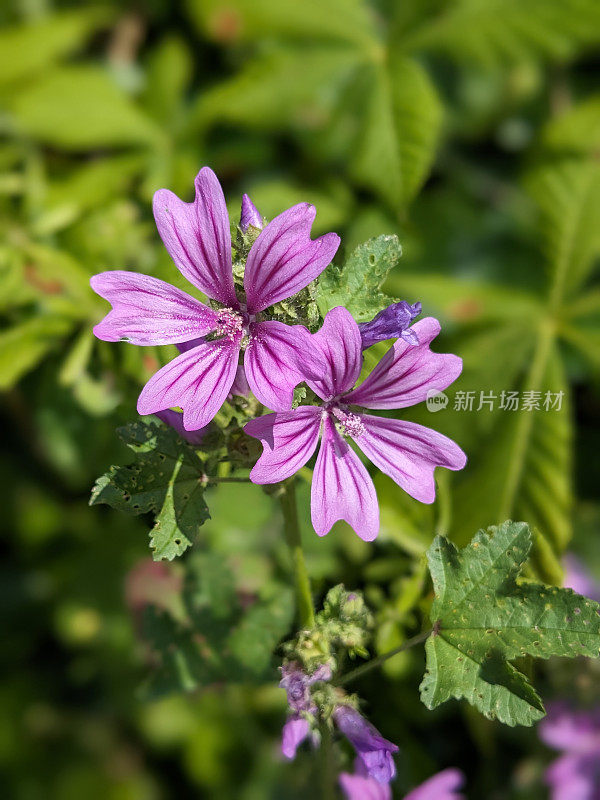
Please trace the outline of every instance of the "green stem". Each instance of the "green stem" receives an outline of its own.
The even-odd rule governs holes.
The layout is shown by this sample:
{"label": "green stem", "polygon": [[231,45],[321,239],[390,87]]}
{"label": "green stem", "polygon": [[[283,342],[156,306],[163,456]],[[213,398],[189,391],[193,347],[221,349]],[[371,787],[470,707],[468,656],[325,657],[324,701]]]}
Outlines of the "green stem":
{"label": "green stem", "polygon": [[282,483],[282,490],[280,500],[284,518],[284,532],[291,551],[294,568],[298,612],[301,628],[310,629],[314,627],[315,621],[310,582],[302,548],[296,501],[295,483],[291,480]]}
{"label": "green stem", "polygon": [[321,785],[322,791],[322,800],[333,800],[335,796],[336,774],[334,759],[332,736],[331,730],[326,723],[321,723],[320,728],[321,735],[320,754]]}
{"label": "green stem", "polygon": [[430,629],[406,641],[402,645],[375,658],[366,663],[347,674],[339,681],[340,686],[352,681],[373,669],[379,666],[392,657],[425,641],[434,630]]}

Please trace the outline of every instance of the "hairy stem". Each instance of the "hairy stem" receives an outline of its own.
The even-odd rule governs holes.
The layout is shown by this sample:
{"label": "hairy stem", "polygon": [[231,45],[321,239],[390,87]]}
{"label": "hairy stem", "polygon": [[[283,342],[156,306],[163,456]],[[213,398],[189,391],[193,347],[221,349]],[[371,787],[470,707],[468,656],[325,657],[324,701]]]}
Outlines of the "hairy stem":
{"label": "hairy stem", "polygon": [[434,630],[430,629],[406,641],[402,645],[379,656],[371,660],[342,677],[338,684],[343,685],[352,681],[373,669],[380,666],[386,661],[394,656],[419,644],[425,641]]}
{"label": "hairy stem", "polygon": [[307,629],[314,628],[315,621],[310,582],[302,548],[296,501],[295,483],[291,480],[282,483],[282,492],[280,496],[280,500],[284,518],[284,532],[291,551],[293,561],[298,613],[301,627]]}

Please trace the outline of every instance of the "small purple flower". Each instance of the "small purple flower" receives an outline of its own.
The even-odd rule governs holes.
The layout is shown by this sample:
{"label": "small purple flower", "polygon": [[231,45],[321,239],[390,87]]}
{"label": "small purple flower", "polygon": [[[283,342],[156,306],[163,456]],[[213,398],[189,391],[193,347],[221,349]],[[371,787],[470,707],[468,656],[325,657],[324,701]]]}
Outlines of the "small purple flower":
{"label": "small purple flower", "polygon": [[421,313],[422,307],[420,302],[411,305],[404,300],[387,307],[380,312],[370,322],[358,324],[362,340],[362,348],[365,349],[380,341],[395,338],[400,338],[412,345],[419,345],[419,340],[413,329],[409,329],[411,322]]}
{"label": "small purple flower", "polygon": [[259,212],[247,194],[243,194],[241,206],[240,229],[245,233],[250,226],[260,230],[263,228],[263,219]]}
{"label": "small purple flower", "polygon": [[317,713],[317,708],[311,696],[310,687],[317,682],[330,680],[332,675],[331,668],[325,664],[321,665],[310,675],[304,672],[298,662],[288,662],[281,667],[282,677],[278,686],[285,689],[287,694],[288,705],[292,713],[285,723],[282,734],[282,754],[289,759],[294,759],[298,747],[310,734],[310,725],[307,719],[302,714],[313,714]]}
{"label": "small purple flower", "polygon": [[[460,800],[464,796],[456,792],[461,788],[464,778],[461,772],[456,769],[446,769],[426,781],[407,794],[403,800]],[[391,800],[391,791],[389,785],[383,785],[373,779],[357,774],[341,773],[339,782],[347,800]]]}
{"label": "small purple flower", "polygon": [[302,742],[310,735],[310,724],[306,718],[292,715],[287,719],[282,731],[282,739],[281,750],[283,755],[287,758],[291,760],[295,759],[297,749]]}
{"label": "small purple flower", "polygon": [[582,561],[572,553],[567,553],[564,558],[565,573],[564,582],[564,587],[573,589],[575,592],[598,602],[600,601],[600,582],[596,580],[586,568]]}
{"label": "small purple flower", "polygon": [[381,784],[387,785],[394,777],[396,772],[392,754],[398,751],[398,747],[381,736],[375,727],[370,723],[357,711],[349,705],[339,705],[333,713],[333,717],[337,727],[346,737],[357,752],[356,770],[359,775],[373,779]]}
{"label": "small purple flower", "polygon": [[372,541],[379,532],[379,513],[374,485],[365,467],[344,437],[351,439],[375,465],[415,499],[430,504],[435,498],[434,468],[439,465],[456,471],[464,467],[467,457],[456,444],[444,435],[412,422],[357,413],[352,407],[359,406],[371,409],[391,409],[408,407],[425,400],[430,390],[441,391],[451,384],[461,372],[463,362],[455,355],[433,353],[428,346],[441,330],[436,319],[426,318],[416,323],[414,329],[420,343],[414,347],[399,338],[360,386],[353,389],[362,367],[362,342],[358,326],[346,308],[337,307],[329,312],[320,331],[312,336],[327,372],[320,380],[307,379],[307,384],[323,401],[320,406],[301,406],[291,412],[270,414],[251,421],[245,427],[245,432],[263,442],[263,453],[249,475],[258,484],[276,483],[290,477],[312,458],[321,435],[321,445],[314,469],[311,492],[311,513],[313,527],[319,536],[326,535],[337,520],[345,519],[363,540]]}
{"label": "small purple flower", "polygon": [[545,744],[564,753],[546,771],[546,781],[550,787],[552,800],[594,800],[600,796],[600,708],[589,711],[572,711],[565,703],[558,703],[548,707],[547,717],[540,723],[538,730],[540,737]]}
{"label": "small purple flower", "polygon": [[139,345],[189,344],[189,348],[160,370],[145,385],[138,400],[138,413],[145,415],[181,406],[185,430],[201,429],[215,416],[231,389],[236,375],[240,353],[243,349],[245,374],[252,392],[266,406],[277,411],[291,409],[294,387],[309,374],[317,379],[323,370],[308,330],[302,326],[288,326],[280,322],[260,320],[258,316],[270,306],[297,293],[315,279],[331,261],[339,245],[339,237],[333,232],[311,241],[310,232],[316,213],[314,206],[303,202],[278,215],[260,232],[249,253],[244,273],[244,297],[238,297],[233,281],[230,225],[223,192],[215,174],[205,166],[195,179],[196,195],[194,202],[185,204],[169,190],[161,189],[154,194],[153,209],[159,234],[178,269],[195,287],[222,306],[214,309],[162,280],[132,272],[116,270],[102,273],[91,278],[92,288],[113,305],[107,316],[93,330],[98,338],[112,342],[123,340]]}

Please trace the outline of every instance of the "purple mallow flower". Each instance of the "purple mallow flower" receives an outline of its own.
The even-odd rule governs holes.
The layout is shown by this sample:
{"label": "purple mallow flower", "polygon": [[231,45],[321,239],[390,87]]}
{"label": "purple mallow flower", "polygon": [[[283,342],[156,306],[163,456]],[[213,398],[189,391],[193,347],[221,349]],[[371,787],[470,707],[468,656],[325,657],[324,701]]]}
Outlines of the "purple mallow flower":
{"label": "purple mallow flower", "polygon": [[421,502],[432,503],[435,497],[434,468],[439,465],[456,471],[464,467],[467,457],[454,442],[442,434],[412,422],[357,413],[356,406],[372,409],[392,409],[408,407],[423,401],[430,390],[441,391],[451,384],[461,372],[463,362],[455,355],[433,353],[429,346],[441,329],[436,319],[425,318],[413,326],[420,344],[413,346],[400,339],[395,343],[361,385],[353,389],[362,367],[362,342],[358,326],[346,308],[337,307],[328,313],[321,330],[312,337],[320,352],[327,373],[319,380],[307,379],[307,385],[323,400],[320,406],[306,405],[287,413],[268,414],[245,425],[245,432],[263,442],[263,453],[249,475],[258,485],[275,483],[290,477],[312,458],[321,435],[321,445],[314,469],[311,493],[311,511],[313,527],[319,536],[326,535],[337,520],[345,519],[363,540],[372,541],[379,532],[379,513],[374,485],[365,467],[346,439],[352,440],[374,464],[409,494]]}
{"label": "purple mallow flower", "polygon": [[339,705],[333,713],[333,718],[337,727],[351,743],[357,754],[355,769],[357,774],[365,778],[369,778],[383,785],[387,786],[394,777],[396,772],[392,754],[400,749],[396,745],[382,737],[375,727],[370,723],[357,711],[349,705]]}
{"label": "purple mallow flower", "polygon": [[[464,777],[459,770],[450,768],[441,772],[424,782],[406,795],[404,800],[460,800],[464,796],[458,792],[463,783]],[[391,800],[391,790],[389,785],[384,785],[371,778],[357,774],[341,773],[339,782],[347,800]]]}
{"label": "purple mallow flower", "polygon": [[283,727],[282,736],[282,753],[286,758],[291,759],[295,757],[297,748],[309,735],[311,730],[309,720],[301,714],[313,714],[317,713],[317,708],[311,696],[310,687],[317,682],[330,680],[332,675],[331,668],[325,664],[320,666],[310,675],[304,672],[297,662],[287,662],[282,668],[282,676],[279,686],[286,690],[288,703],[291,713]]}
{"label": "purple mallow flower", "polygon": [[412,345],[418,345],[419,341],[414,329],[408,327],[411,323],[421,312],[422,307],[420,302],[411,305],[404,300],[387,307],[380,312],[370,322],[358,324],[362,340],[362,347],[365,349],[380,341],[395,338],[400,338]]}
{"label": "purple mallow flower", "polygon": [[595,800],[600,797],[600,708],[589,711],[572,711],[566,704],[558,703],[548,707],[547,717],[540,723],[538,730],[540,737],[545,744],[564,753],[547,769],[545,777],[550,789],[552,800]]}
{"label": "purple mallow flower", "polygon": [[[128,271],[108,271],[91,278],[92,288],[112,304],[112,311],[93,329],[97,337],[110,342],[123,340],[144,345],[194,344],[156,373],[144,387],[138,400],[138,412],[143,415],[181,406],[185,430],[201,429],[214,417],[230,391],[236,375],[240,353],[244,349],[245,374],[252,391],[263,404],[277,411],[291,408],[294,387],[308,375],[317,378],[323,373],[318,354],[307,328],[259,319],[259,315],[272,305],[306,287],[329,264],[339,245],[339,237],[333,232],[311,241],[310,230],[317,211],[307,202],[292,207],[273,219],[259,234],[248,255],[244,277],[244,297],[238,297],[233,280],[230,225],[222,189],[215,174],[205,166],[195,179],[196,195],[193,203],[185,203],[165,188],[154,193],[153,209],[158,231],[168,251],[184,278],[222,307],[212,308],[162,280]],[[246,202],[247,219],[254,218]]]}

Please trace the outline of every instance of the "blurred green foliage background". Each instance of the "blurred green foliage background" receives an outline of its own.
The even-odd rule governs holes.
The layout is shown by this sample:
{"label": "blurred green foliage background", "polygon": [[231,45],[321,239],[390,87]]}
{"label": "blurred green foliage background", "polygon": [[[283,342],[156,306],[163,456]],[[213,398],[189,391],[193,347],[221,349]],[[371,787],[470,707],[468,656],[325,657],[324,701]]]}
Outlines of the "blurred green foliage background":
{"label": "blurred green foliage background", "polygon": [[[93,479],[126,456],[113,428],[134,417],[140,387],[170,352],[95,341],[90,330],[106,306],[88,287],[91,274],[118,267],[149,273],[184,286],[156,233],[151,214],[151,194],[163,186],[190,200],[194,175],[206,163],[219,174],[233,215],[245,190],[267,218],[303,199],[319,209],[314,232],[338,231],[346,251],[380,233],[398,233],[405,253],[385,289],[440,318],[444,332],[437,349],[461,354],[465,367],[444,411],[410,410],[406,416],[432,425],[455,438],[470,456],[462,474],[441,474],[437,504],[419,507],[386,478],[377,477],[383,529],[376,545],[368,546],[344,528],[319,541],[309,527],[306,490],[301,497],[309,565],[319,595],[335,582],[363,588],[378,620],[377,650],[399,644],[413,623],[424,581],[421,555],[437,532],[465,544],[477,528],[509,517],[527,520],[539,531],[532,571],[547,582],[561,582],[561,555],[568,546],[581,551],[592,569],[600,568],[599,446],[600,291],[594,272],[600,251],[600,3],[592,0],[213,0],[117,2],[9,0],[0,7],[0,374],[2,429],[2,578],[4,679],[0,691],[0,758],[9,797],[18,800],[152,800],[160,798],[295,798],[309,795],[314,759],[305,752],[293,766],[281,763],[277,744],[286,704],[276,685],[223,687],[146,702],[137,694],[148,658],[136,615],[148,594],[167,604],[178,575],[149,568],[145,521],[87,505]],[[549,757],[533,731],[502,730],[456,704],[431,714],[420,706],[417,692],[423,654],[410,652],[359,684],[373,722],[400,747],[398,794],[441,767],[459,766],[467,772],[470,797],[544,798],[541,772]],[[278,514],[260,489],[223,486],[208,499],[212,516],[195,548],[222,554],[235,570],[238,591],[251,598],[278,585],[287,567]],[[577,663],[543,668],[544,698],[568,690],[594,703],[595,666]],[[564,392],[561,410],[500,411],[501,391]],[[453,410],[458,390],[475,392],[473,412]],[[495,409],[478,408],[480,392],[496,394]]]}

